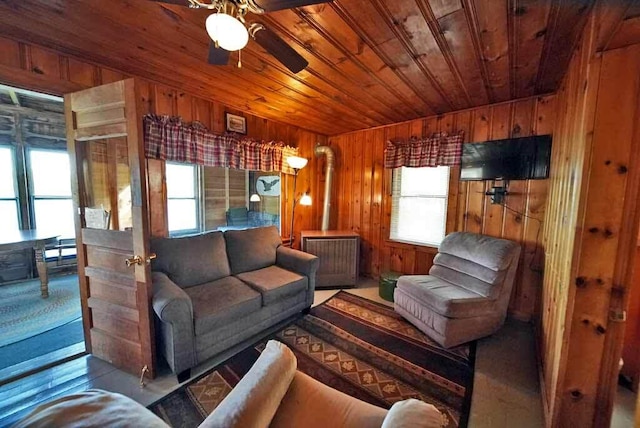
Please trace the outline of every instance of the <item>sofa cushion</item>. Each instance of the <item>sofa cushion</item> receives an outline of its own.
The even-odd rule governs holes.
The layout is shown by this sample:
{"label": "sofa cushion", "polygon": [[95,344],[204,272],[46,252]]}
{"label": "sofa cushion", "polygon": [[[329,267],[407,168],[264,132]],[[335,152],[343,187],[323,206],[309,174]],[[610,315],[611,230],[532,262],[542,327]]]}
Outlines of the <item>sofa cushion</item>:
{"label": "sofa cushion", "polygon": [[402,276],[398,279],[397,288],[401,289],[404,293],[428,307],[440,315],[451,318],[467,318],[486,314],[489,315],[496,313],[497,309],[497,300],[485,297],[468,289],[451,284],[434,276],[428,275],[411,275],[409,276]]}
{"label": "sofa cushion", "polygon": [[264,268],[242,273],[235,276],[262,294],[263,298],[263,304],[268,305],[272,303],[297,294],[306,292],[308,285],[308,278],[276,266],[271,266]]}
{"label": "sofa cushion", "polygon": [[275,226],[242,230],[229,230],[224,233],[226,243],[226,247],[232,274],[236,274],[259,269],[275,264],[277,247],[281,244],[281,240],[278,230]]}
{"label": "sofa cushion", "polygon": [[260,309],[262,305],[262,295],[235,277],[230,276],[184,290],[192,300],[194,314],[195,336],[199,335],[233,322]]}
{"label": "sofa cushion", "polygon": [[157,257],[152,263],[152,270],[165,273],[176,285],[184,288],[216,280],[230,275],[230,268],[224,238],[221,232],[210,232],[204,234],[175,238],[152,238],[150,243],[151,251],[156,253]]}
{"label": "sofa cushion", "polygon": [[515,242],[472,233],[462,232],[455,232],[446,236],[439,247],[439,253],[449,254],[464,259],[469,260],[475,263],[495,271],[505,270],[510,264],[512,259],[513,253],[518,246]]}

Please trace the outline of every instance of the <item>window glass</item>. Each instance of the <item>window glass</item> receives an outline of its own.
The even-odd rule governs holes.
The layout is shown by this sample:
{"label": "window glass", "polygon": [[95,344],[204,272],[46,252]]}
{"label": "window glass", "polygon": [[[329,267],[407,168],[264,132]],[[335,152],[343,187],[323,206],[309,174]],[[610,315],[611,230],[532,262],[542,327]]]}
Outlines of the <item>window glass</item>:
{"label": "window glass", "polygon": [[168,198],[195,198],[195,167],[192,165],[185,165],[166,163],[166,171],[167,193]]}
{"label": "window glass", "polygon": [[11,148],[7,147],[0,147],[0,198],[13,198],[17,195],[15,194],[14,167],[13,152]]}
{"label": "window glass", "polygon": [[187,232],[199,230],[198,215],[198,200],[197,169],[196,165],[178,164],[167,162],[166,167],[167,203],[168,227],[170,232]]}
{"label": "window glass", "polygon": [[55,196],[60,197],[71,197],[70,172],[69,157],[66,151],[34,150],[30,150],[30,163],[33,194],[37,197]]}
{"label": "window glass", "polygon": [[425,168],[407,168],[403,167],[394,170],[393,174],[392,203],[390,239],[405,242],[426,245],[439,245],[445,235],[449,173],[449,167]]}
{"label": "window glass", "polygon": [[18,209],[17,204],[15,200],[0,200],[0,233],[14,231],[19,229],[18,214]]}
{"label": "window glass", "polygon": [[168,226],[170,231],[191,230],[197,229],[196,201],[192,199],[170,199],[168,202]]}
{"label": "window glass", "polygon": [[72,237],[75,235],[74,226],[73,207],[71,199],[34,199],[34,205],[35,223],[37,229],[58,234],[62,237]]}

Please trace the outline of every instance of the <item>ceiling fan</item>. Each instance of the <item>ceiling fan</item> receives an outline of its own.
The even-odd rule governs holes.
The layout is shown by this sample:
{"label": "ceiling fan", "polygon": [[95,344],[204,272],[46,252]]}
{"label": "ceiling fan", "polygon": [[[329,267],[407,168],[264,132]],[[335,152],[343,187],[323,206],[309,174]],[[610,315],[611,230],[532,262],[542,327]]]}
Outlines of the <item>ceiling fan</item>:
{"label": "ceiling fan", "polygon": [[[231,52],[240,50],[246,46],[250,37],[292,72],[297,73],[308,66],[308,62],[274,32],[260,23],[256,22],[247,24],[245,20],[246,13],[262,14],[275,11],[317,4],[329,2],[333,0],[153,0],[157,2],[185,6],[192,8],[204,8],[214,12],[206,19],[206,29],[211,41],[208,59],[209,64],[216,65],[227,65],[229,61]],[[237,65],[241,67],[240,58]]]}

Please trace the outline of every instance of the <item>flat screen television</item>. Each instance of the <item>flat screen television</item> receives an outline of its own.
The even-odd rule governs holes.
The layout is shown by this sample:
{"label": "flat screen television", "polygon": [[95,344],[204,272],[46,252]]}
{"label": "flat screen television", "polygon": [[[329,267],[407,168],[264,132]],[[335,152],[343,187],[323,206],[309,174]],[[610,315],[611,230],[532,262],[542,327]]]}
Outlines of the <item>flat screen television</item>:
{"label": "flat screen television", "polygon": [[471,181],[476,180],[509,180],[542,179],[549,177],[551,150],[551,143],[552,139],[550,135],[536,136],[489,141],[480,143],[464,143],[461,162],[461,180]]}

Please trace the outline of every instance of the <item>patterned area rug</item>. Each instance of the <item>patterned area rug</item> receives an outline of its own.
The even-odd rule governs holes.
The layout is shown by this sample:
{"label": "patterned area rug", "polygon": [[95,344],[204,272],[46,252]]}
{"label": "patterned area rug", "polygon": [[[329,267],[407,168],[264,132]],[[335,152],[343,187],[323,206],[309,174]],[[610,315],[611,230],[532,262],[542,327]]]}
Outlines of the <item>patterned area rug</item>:
{"label": "patterned area rug", "polygon": [[76,275],[59,277],[49,279],[49,297],[45,299],[41,298],[40,283],[38,279],[4,285],[0,285],[0,347],[11,344],[61,326],[81,317],[81,309],[78,280]]}
{"label": "patterned area rug", "polygon": [[443,422],[445,427],[467,426],[470,405],[475,355],[475,343],[446,350],[442,348],[394,312],[391,308],[345,292],[340,292],[326,302],[312,309],[310,314],[303,317],[276,334],[242,351],[211,371],[150,406],[151,410],[174,427],[195,427],[204,420],[233,388],[256,360],[268,339],[274,338],[288,345],[297,357],[299,370],[340,391],[380,407],[389,408],[394,402],[410,398],[416,398],[435,405],[445,416]]}

